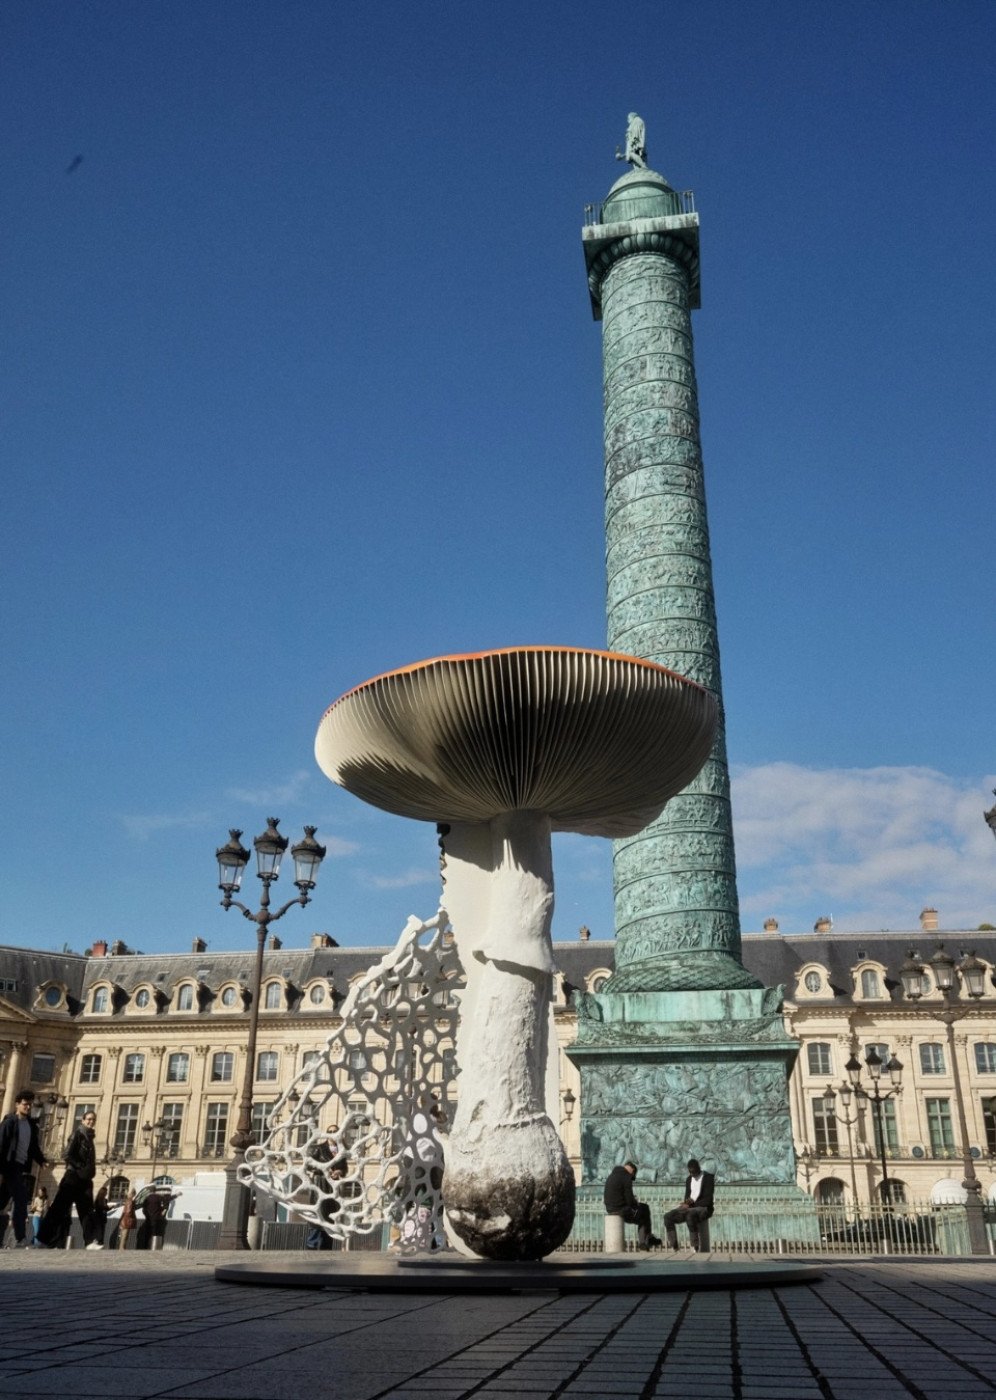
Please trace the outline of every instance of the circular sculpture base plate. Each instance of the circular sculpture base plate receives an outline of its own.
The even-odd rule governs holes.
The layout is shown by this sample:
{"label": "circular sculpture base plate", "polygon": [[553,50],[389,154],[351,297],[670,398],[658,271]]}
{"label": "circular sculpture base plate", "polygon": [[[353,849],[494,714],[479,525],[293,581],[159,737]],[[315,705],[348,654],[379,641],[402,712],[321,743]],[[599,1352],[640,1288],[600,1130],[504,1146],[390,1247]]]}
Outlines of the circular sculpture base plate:
{"label": "circular sculpture base plate", "polygon": [[771,1287],[817,1282],[822,1276],[822,1269],[809,1263],[773,1262],[720,1262],[707,1255],[691,1255],[677,1259],[665,1258],[616,1259],[552,1256],[541,1262],[505,1262],[439,1259],[418,1268],[389,1254],[358,1253],[308,1258],[289,1254],[235,1261],[215,1267],[215,1278],[223,1282],[276,1287],[416,1293],[503,1293],[549,1291],[580,1293],[643,1292]]}

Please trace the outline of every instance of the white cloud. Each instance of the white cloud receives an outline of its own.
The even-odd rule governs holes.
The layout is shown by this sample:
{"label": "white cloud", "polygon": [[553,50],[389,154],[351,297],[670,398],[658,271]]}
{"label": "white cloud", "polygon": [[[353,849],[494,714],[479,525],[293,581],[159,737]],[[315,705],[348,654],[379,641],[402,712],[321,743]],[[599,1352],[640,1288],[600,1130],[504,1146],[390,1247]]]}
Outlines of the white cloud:
{"label": "white cloud", "polygon": [[122,815],[121,820],[128,834],[136,839],[144,841],[157,832],[169,829],[184,828],[195,828],[209,826],[215,821],[211,814],[203,811],[184,814],[150,814]]}
{"label": "white cloud", "polygon": [[324,836],[319,832],[316,837],[320,844],[325,845],[328,857],[338,858],[355,854],[360,848],[358,843],[337,837]]}
{"label": "white cloud", "polygon": [[439,872],[431,867],[411,867],[406,871],[393,876],[365,874],[360,877],[362,883],[368,887],[382,890],[407,888],[422,885],[439,883]]}
{"label": "white cloud", "polygon": [[808,932],[819,915],[832,914],[838,930],[916,929],[920,910],[928,904],[938,908],[941,928],[972,928],[984,921],[996,921],[996,846],[982,816],[993,781],[991,776],[969,784],[928,768],[810,769],[784,762],[733,771],[733,807],[743,927],[756,930],[767,915],[778,917],[782,932]]}
{"label": "white cloud", "polygon": [[256,789],[232,787],[226,791],[226,797],[232,800],[255,806],[278,805],[289,805],[299,801],[312,776],[308,770],[298,770],[282,783]]}

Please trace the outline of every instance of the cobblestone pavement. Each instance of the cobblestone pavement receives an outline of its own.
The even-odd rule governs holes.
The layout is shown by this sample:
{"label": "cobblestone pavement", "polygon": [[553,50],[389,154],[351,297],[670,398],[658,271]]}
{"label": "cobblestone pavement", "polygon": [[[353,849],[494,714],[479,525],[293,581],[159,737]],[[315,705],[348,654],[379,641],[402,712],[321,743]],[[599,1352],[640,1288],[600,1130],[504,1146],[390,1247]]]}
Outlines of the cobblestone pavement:
{"label": "cobblestone pavement", "polygon": [[17,1400],[38,1396],[206,1400],[394,1400],[475,1397],[584,1397],[594,1400],[900,1400],[959,1400],[996,1395],[996,1260],[832,1264],[820,1284],[736,1291],[606,1295],[399,1295],[232,1286],[214,1281],[215,1253],[110,1254],[48,1253],[27,1250],[0,1253],[0,1397]]}

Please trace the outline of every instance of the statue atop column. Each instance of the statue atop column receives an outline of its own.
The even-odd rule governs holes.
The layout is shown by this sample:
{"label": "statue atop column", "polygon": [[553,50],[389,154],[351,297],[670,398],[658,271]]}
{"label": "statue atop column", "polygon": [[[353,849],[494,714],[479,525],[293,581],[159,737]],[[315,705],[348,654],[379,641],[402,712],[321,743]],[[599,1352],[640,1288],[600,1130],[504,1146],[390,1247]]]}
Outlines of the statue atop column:
{"label": "statue atop column", "polygon": [[647,169],[647,164],[645,138],[645,124],[636,112],[629,112],[626,136],[625,153],[621,152],[617,146],[616,160],[624,160],[636,169]]}

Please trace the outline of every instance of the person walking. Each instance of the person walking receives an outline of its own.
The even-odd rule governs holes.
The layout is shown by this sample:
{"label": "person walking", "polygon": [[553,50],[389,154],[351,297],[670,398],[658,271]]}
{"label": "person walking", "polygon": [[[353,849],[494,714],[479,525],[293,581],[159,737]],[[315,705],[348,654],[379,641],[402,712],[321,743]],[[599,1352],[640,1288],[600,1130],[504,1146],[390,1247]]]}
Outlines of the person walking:
{"label": "person walking", "polygon": [[633,1181],[637,1174],[637,1165],[631,1161],[614,1167],[605,1183],[603,1198],[606,1214],[619,1216],[627,1223],[636,1224],[638,1229],[638,1248],[643,1251],[661,1246],[661,1240],[652,1233],[650,1205],[636,1199],[633,1190]]}
{"label": "person walking", "polygon": [[117,1249],[122,1250],[127,1249],[127,1243],[130,1236],[138,1227],[137,1215],[135,1208],[135,1192],[130,1190],[125,1199],[119,1224]]}
{"label": "person walking", "polygon": [[17,1095],[13,1111],[0,1120],[0,1216],[5,1216],[7,1203],[12,1202],[12,1216],[15,1239],[13,1248],[27,1247],[26,1230],[32,1162],[43,1168],[48,1165],[40,1148],[37,1125],[30,1115],[35,1098],[33,1091],[23,1088]]}
{"label": "person walking", "polygon": [[69,1232],[73,1205],[84,1229],[84,1239],[89,1242],[90,1222],[93,1208],[92,1185],[96,1172],[95,1135],[96,1113],[91,1111],[85,1113],[79,1125],[71,1136],[64,1153],[66,1169],[50,1208],[41,1223],[35,1242],[38,1246],[50,1248]]}
{"label": "person walking", "polygon": [[43,1217],[49,1207],[49,1200],[46,1188],[39,1186],[31,1204],[31,1212],[33,1238],[36,1238]]}

